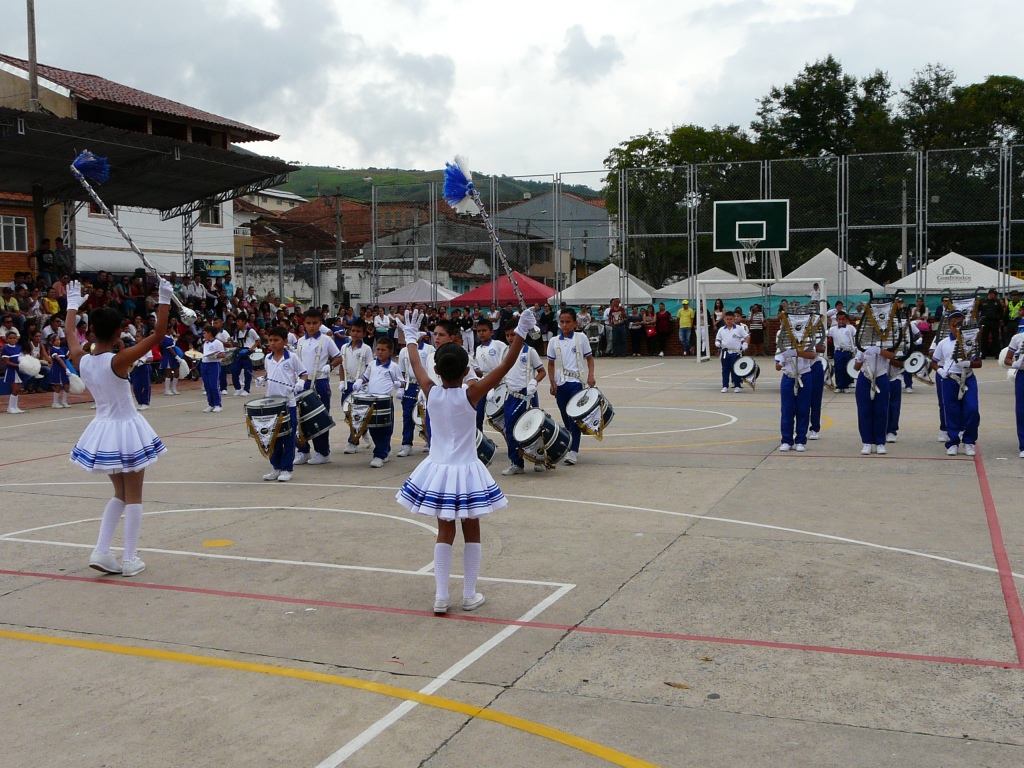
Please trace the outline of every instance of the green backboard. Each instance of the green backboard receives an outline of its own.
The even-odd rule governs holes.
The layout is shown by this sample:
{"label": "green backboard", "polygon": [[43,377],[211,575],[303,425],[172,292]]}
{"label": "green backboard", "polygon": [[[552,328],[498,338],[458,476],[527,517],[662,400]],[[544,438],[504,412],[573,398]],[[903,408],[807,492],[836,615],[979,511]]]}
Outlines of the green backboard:
{"label": "green backboard", "polygon": [[713,227],[715,252],[723,252],[744,250],[745,246],[740,239],[759,239],[756,249],[782,251],[789,250],[789,200],[750,200],[748,201],[715,201],[714,206],[714,218]]}

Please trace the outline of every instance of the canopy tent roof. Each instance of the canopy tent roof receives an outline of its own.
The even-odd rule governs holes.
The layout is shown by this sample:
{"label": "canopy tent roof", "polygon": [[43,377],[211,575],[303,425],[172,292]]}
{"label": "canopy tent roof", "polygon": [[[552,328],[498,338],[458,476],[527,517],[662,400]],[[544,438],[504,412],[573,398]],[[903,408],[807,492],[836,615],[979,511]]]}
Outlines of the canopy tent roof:
{"label": "canopy tent roof", "polygon": [[651,304],[655,288],[628,273],[624,273],[628,283],[628,289],[624,291],[620,278],[620,268],[614,264],[610,264],[560,292],[560,300],[573,305],[592,304],[607,304],[614,298],[620,298],[624,304]]}
{"label": "canopy tent roof", "polygon": [[[1000,273],[992,268],[954,252],[929,263],[925,268],[923,292],[936,294],[951,290],[954,294],[972,294],[980,288],[983,292],[1000,284]],[[918,291],[917,285],[918,275],[913,273],[884,287],[888,294],[900,289],[912,294]],[[1005,278],[1010,289],[1024,289],[1024,280],[1012,277]]]}
{"label": "canopy tent roof", "polygon": [[[498,306],[503,306],[509,303],[517,304],[518,300],[513,290],[512,285],[507,277],[502,276],[495,281],[488,283],[459,296],[451,300],[450,305],[456,307],[463,307],[476,305],[489,306],[493,300],[493,292],[496,286]],[[555,295],[555,290],[519,272],[513,271],[514,275],[527,304],[544,303]]]}
{"label": "canopy tent roof", "polygon": [[[823,279],[826,281],[825,290],[829,295],[836,295],[838,290],[841,261],[838,255],[830,249],[826,248],[787,275],[785,279],[807,279],[806,283],[790,283],[780,285],[773,289],[773,293],[788,294],[809,294],[815,281]],[[884,290],[883,286],[852,267],[847,265],[847,295],[853,296],[869,289],[877,293]]]}
{"label": "canopy tent roof", "polygon": [[[458,295],[456,292],[442,286],[433,284],[425,279],[419,279],[380,296],[376,303],[381,306],[389,306],[401,304],[446,304]],[[436,302],[433,297],[436,290]]]}
{"label": "canopy tent roof", "polygon": [[[734,281],[734,285],[720,284],[706,287],[707,299],[726,299],[759,297],[763,294],[760,285],[749,283],[737,283],[737,276],[716,266],[697,274],[697,280],[701,281],[714,280],[723,280]],[[696,297],[691,295],[688,278],[654,291],[654,300],[678,300],[687,299],[693,302]]]}

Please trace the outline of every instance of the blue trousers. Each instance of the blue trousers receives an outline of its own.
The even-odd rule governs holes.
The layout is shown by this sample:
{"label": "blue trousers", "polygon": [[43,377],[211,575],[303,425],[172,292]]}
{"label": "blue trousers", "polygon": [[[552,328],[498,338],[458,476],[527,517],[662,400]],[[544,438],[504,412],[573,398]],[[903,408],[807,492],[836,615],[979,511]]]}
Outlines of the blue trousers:
{"label": "blue trousers", "polygon": [[571,398],[585,388],[581,382],[570,379],[556,389],[556,402],[562,417],[565,428],[570,432],[571,440],[570,450],[578,453],[581,437],[581,430],[572,419],[570,419],[566,412],[566,408]]}
{"label": "blue trousers", "polygon": [[858,426],[862,443],[874,445],[883,445],[886,441],[886,433],[890,387],[886,375],[878,383],[879,391],[871,399],[871,382],[865,374],[861,373],[857,378],[855,391],[858,417]]}
{"label": "blue trousers", "polygon": [[402,445],[412,445],[415,432],[415,425],[413,418],[417,404],[419,389],[418,384],[408,384],[401,400],[402,406],[403,427],[402,434]]}
{"label": "blue trousers", "polygon": [[842,390],[849,389],[854,383],[853,379],[848,375],[847,367],[853,356],[851,352],[837,349],[835,352],[833,364],[834,368],[834,376],[836,388]]}
{"label": "blue trousers", "polygon": [[367,430],[374,444],[373,456],[376,458],[386,459],[390,452],[390,444],[394,429],[393,421],[389,427],[370,428]]}
{"label": "blue trousers", "polygon": [[616,326],[612,326],[612,340],[613,356],[620,357],[626,355],[626,326],[622,324]]}
{"label": "blue trousers", "polygon": [[[519,444],[515,439],[513,431],[516,420],[529,408],[526,399],[514,396],[510,391],[504,402],[504,418],[505,434],[508,450],[508,455],[511,463],[520,467],[524,467],[524,459],[518,454]],[[525,388],[517,393],[525,397],[526,393]]]}
{"label": "blue trousers", "polygon": [[740,355],[739,353],[733,353],[725,352],[720,354],[722,369],[722,384],[723,388],[729,387],[729,379],[731,375],[734,387],[740,387],[743,380],[732,371],[733,365]]}
{"label": "blue trousers", "polygon": [[227,389],[227,381],[228,367],[221,365],[220,367],[218,383],[219,385],[219,391],[223,391]]}
{"label": "blue trousers", "polygon": [[151,364],[142,364],[132,370],[130,374],[131,385],[136,399],[139,405],[149,405],[151,401]]}
{"label": "blue trousers", "polygon": [[1024,371],[1018,370],[1015,380],[1016,426],[1020,452],[1024,450]]}
{"label": "blue trousers", "polygon": [[297,408],[293,406],[288,408],[291,430],[289,435],[278,438],[269,459],[274,470],[291,472],[294,468],[295,448],[295,436],[297,428]]}
{"label": "blue trousers", "polygon": [[802,374],[800,388],[796,389],[796,380],[789,376],[783,375],[780,385],[781,423],[781,442],[790,445],[794,445],[794,434],[796,444],[806,444],[809,424],[812,395],[812,377],[810,372]]}
{"label": "blue trousers", "polygon": [[951,376],[942,380],[944,408],[946,427],[949,439],[946,443],[947,448],[962,443],[973,444],[977,441],[980,418],[977,381],[975,375],[968,378],[963,398],[959,399],[960,383]]}
{"label": "blue trousers", "polygon": [[218,361],[201,362],[201,375],[208,403],[211,406],[221,406],[221,396],[219,384],[220,371],[222,367]]}
{"label": "blue trousers", "polygon": [[820,359],[812,365],[810,372],[811,387],[810,402],[810,430],[816,432],[821,432],[821,413],[825,376],[825,368],[824,361]]}
{"label": "blue trousers", "polygon": [[900,377],[889,381],[889,400],[887,420],[887,433],[897,434],[899,430],[899,422],[901,409],[903,385]]}
{"label": "blue trousers", "polygon": [[944,405],[943,382],[944,380],[941,376],[935,375],[935,389],[938,401],[939,419],[939,425],[940,431],[946,432],[946,423]]}
{"label": "blue trousers", "polygon": [[[235,390],[239,390],[250,391],[253,374],[253,368],[252,363],[248,354],[244,355],[239,355],[235,360],[232,366],[232,383]],[[244,387],[240,386],[240,373],[244,370]]]}
{"label": "blue trousers", "polygon": [[902,379],[904,384],[907,389],[912,389],[913,385],[913,374],[904,371],[902,374]]}

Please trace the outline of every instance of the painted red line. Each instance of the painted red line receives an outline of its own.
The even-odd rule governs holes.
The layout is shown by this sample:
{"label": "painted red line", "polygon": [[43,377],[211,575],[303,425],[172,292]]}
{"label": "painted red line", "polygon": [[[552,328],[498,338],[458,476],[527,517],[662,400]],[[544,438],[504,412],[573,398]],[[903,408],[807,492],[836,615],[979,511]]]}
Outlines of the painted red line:
{"label": "painted red line", "polygon": [[[521,621],[464,614],[448,614],[444,618],[448,620],[569,632],[730,645],[801,651],[817,653],[891,659],[932,663],[1018,669],[1024,669],[1024,664],[1012,662],[859,649],[747,639],[646,631],[617,628],[587,627],[553,623]],[[146,589],[300,605],[333,608],[428,618],[438,618],[432,612],[419,610],[322,600],[220,590],[173,585],[157,584],[101,577],[90,577],[16,571],[0,569],[0,575],[47,579],[107,586]]]}
{"label": "painted red line", "polygon": [[0,464],[0,467],[10,466],[19,464],[48,459],[59,457],[68,457],[70,452],[63,452],[63,453],[47,456],[33,458],[14,461]]}
{"label": "painted red line", "polygon": [[201,428],[163,436],[167,438],[179,437],[192,434],[220,429],[229,427],[233,427],[243,425],[245,421],[226,424],[222,424],[205,428]]}
{"label": "painted red line", "polygon": [[[713,452],[695,450],[659,449],[655,444],[645,448],[630,449],[625,447],[621,449],[612,447],[604,448],[588,446],[586,450],[590,453],[604,452],[617,453],[625,453],[629,452],[649,454],[675,454],[687,456],[714,456],[766,458],[778,453],[775,449],[767,453],[747,453]],[[851,459],[880,460],[889,462],[898,461],[906,461],[965,462],[969,460],[965,458],[955,459],[947,457],[906,457],[896,456],[890,453],[886,458],[865,457],[858,453],[831,455],[808,452],[802,454],[798,457],[794,456],[788,457],[784,460],[801,461],[815,458],[822,459]]]}
{"label": "painted red line", "polygon": [[980,450],[978,450],[974,460],[996,562],[1005,603],[1007,608],[1009,621],[1019,661],[1024,664],[1024,615],[1006,550],[997,513]]}

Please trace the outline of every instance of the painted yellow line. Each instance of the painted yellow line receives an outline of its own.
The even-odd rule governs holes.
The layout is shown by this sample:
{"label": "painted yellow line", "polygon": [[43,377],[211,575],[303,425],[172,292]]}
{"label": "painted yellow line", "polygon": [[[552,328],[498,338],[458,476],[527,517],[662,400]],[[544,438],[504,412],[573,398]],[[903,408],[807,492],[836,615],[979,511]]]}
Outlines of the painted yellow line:
{"label": "painted yellow line", "polygon": [[153,649],[103,643],[0,630],[0,638],[98,651],[108,653],[263,674],[342,686],[406,700],[492,722],[541,737],[587,753],[624,768],[659,768],[653,764],[591,741],[515,716],[453,700],[387,685],[340,676],[297,669]]}

